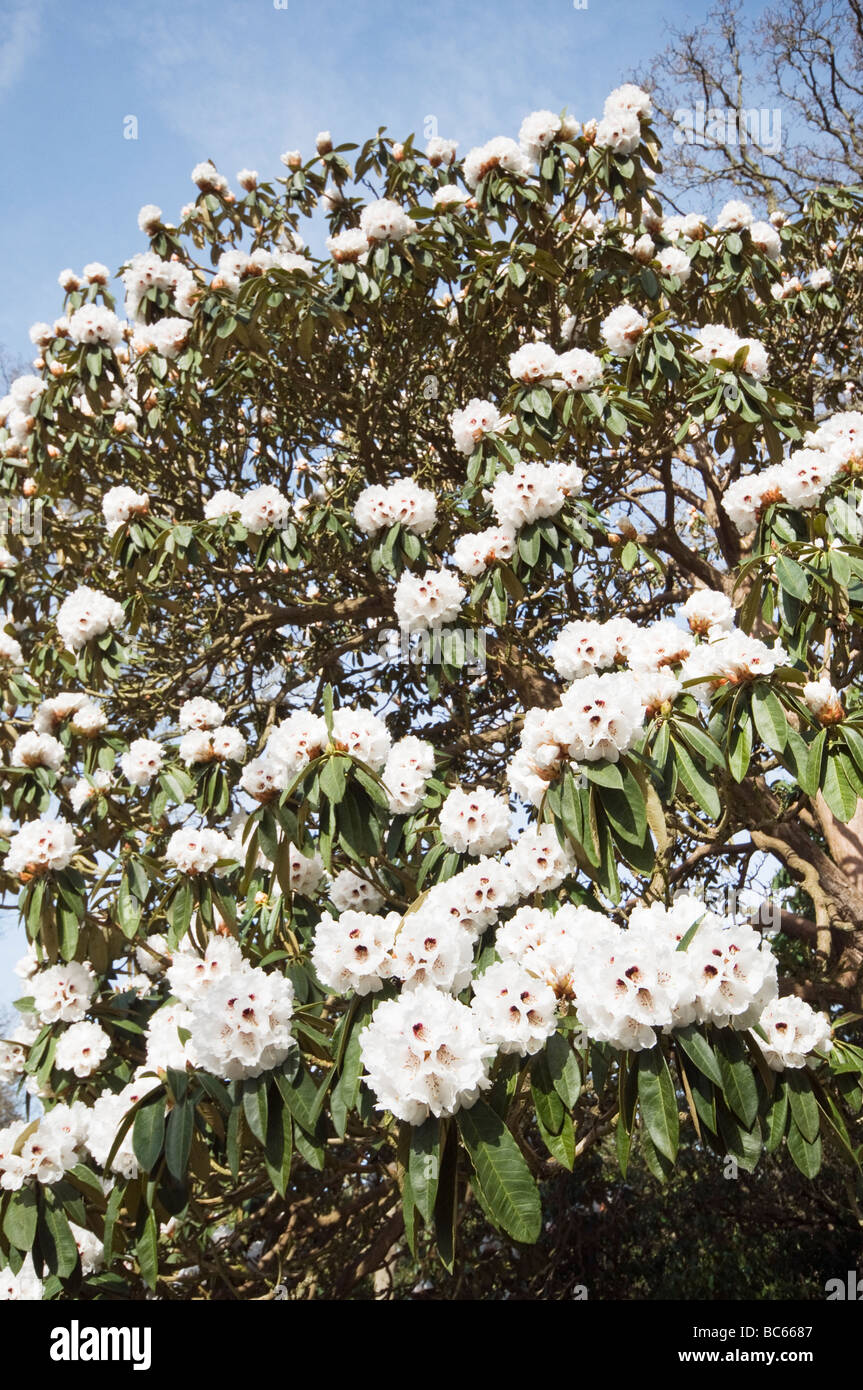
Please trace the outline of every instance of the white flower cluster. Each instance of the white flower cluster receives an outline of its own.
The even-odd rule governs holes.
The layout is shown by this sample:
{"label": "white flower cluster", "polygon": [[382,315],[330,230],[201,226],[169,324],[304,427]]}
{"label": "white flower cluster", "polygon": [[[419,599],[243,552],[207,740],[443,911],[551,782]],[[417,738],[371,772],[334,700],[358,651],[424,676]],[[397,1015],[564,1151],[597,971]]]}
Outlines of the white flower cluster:
{"label": "white flower cluster", "polygon": [[566,762],[591,762],[604,759],[614,762],[631,746],[644,726],[645,707],[635,683],[624,673],[611,672],[598,675],[587,675],[575,682],[564,694],[559,705],[549,710],[534,708],[528,710],[523,725],[520,747],[508,766],[507,775],[512,791],[536,805],[540,804],[549,784],[559,773]]}
{"label": "white flower cluster", "polygon": [[76,851],[75,832],[65,820],[40,818],[26,824],[10,838],[9,848],[4,862],[7,872],[14,874],[37,874],[49,871],[61,871],[69,865]]}
{"label": "white flower cluster", "polygon": [[143,737],[131,742],[127,752],[121,755],[119,762],[122,773],[132,785],[147,787],[160,770],[164,760],[164,751],[158,742]]}
{"label": "white flower cluster", "polygon": [[682,665],[679,673],[680,683],[698,682],[687,687],[697,698],[707,700],[712,692],[724,683],[736,684],[772,674],[777,668],[790,664],[790,658],[778,640],[770,647],[758,639],[747,635],[737,629],[733,629],[700,643]]}
{"label": "white flower cluster", "polygon": [[392,912],[383,917],[364,911],[348,908],[336,919],[326,911],[316,926],[312,962],[322,986],[340,993],[352,991],[361,996],[379,991],[393,972],[392,953],[400,918],[398,913]]}
{"label": "white flower cluster", "polygon": [[184,1027],[190,1034],[185,1053],[192,1064],[226,1080],[253,1078],[281,1064],[293,1043],[291,1028],[294,992],[290,980],[277,972],[269,973],[248,964],[234,938],[216,937],[209,942],[203,958],[192,951],[176,952],[167,976],[172,993],[186,1011],[170,1020],[170,1028]]}
{"label": "white flower cluster", "polygon": [[200,290],[193,272],[179,261],[163,261],[151,251],[133,255],[124,270],[122,278],[126,294],[126,313],[130,321],[139,320],[141,306],[146,296],[150,296],[150,302],[154,302],[154,292],[161,292],[173,300],[172,308],[183,318],[191,318],[194,313],[195,300]]}
{"label": "white flower cluster", "polygon": [[103,497],[102,508],[108,534],[112,535],[136,516],[146,515],[149,511],[149,495],[145,492],[137,493],[132,487],[118,486],[110,489]]}
{"label": "white flower cluster", "polygon": [[641,140],[641,121],[649,119],[652,112],[652,104],[648,93],[630,82],[613,90],[605,100],[602,120],[597,124],[595,132],[595,145],[600,148],[609,148],[616,154],[625,156],[637,150]]}
{"label": "white flower cluster", "polygon": [[497,475],[491,488],[485,495],[490,502],[499,526],[506,531],[513,532],[539,519],[556,515],[562,509],[569,498],[579,494],[585,477],[576,464],[518,462],[512,472],[502,472]]}
{"label": "white flower cluster", "polygon": [[546,343],[539,341],[526,344],[511,354],[508,364],[510,375],[524,385],[548,384],[557,389],[567,389],[579,392],[591,390],[601,379],[603,372],[603,365],[600,358],[584,349],[574,348],[559,355]]}
{"label": "white flower cluster", "polygon": [[234,842],[224,832],[206,827],[199,829],[183,827],[174,831],[169,840],[165,853],[166,862],[175,865],[179,872],[193,876],[209,872],[219,861],[233,859]]}
{"label": "white flower cluster", "polygon": [[493,138],[481,146],[472,148],[465,157],[463,169],[465,181],[471,190],[475,190],[483,179],[494,169],[518,179],[525,179],[531,172],[532,162],[515,141],[507,137],[499,136]]}
{"label": "white flower cluster", "polygon": [[693,351],[693,356],[696,361],[706,364],[712,363],[718,359],[729,364],[733,363],[736,354],[744,347],[748,350],[739,370],[757,380],[765,378],[769,370],[769,357],[763,345],[751,338],[740,337],[734,330],[723,325],[707,324],[697,330],[695,335],[698,345]]}
{"label": "white flower cluster", "polygon": [[466,596],[465,590],[455,575],[449,569],[428,570],[421,576],[404,571],[395,588],[394,605],[397,620],[402,630],[417,631],[440,628],[452,622],[457,615]]}
{"label": "white flower cluster", "polygon": [[511,840],[509,807],[505,799],[487,788],[479,786],[468,792],[457,787],[449,793],[441,808],[439,819],[441,838],[446,845],[460,853],[467,853],[478,857],[492,854],[509,846]]}
{"label": "white flower cluster", "polygon": [[410,814],[419,809],[425,794],[426,783],[434,770],[435,754],[431,744],[411,734],[392,745],[382,772],[382,779],[387,790],[389,809],[396,814]]}
{"label": "white flower cluster", "polygon": [[79,586],[73,593],[66,597],[60,606],[56,618],[57,630],[67,649],[72,652],[78,652],[93,639],[120,625],[125,620],[122,606],[101,591],[85,586]]}
{"label": "white flower cluster", "polygon": [[765,1038],[755,1035],[770,1068],[775,1071],[803,1068],[812,1053],[828,1051],[832,1045],[830,1021],[824,1014],[815,1012],[807,1002],[794,996],[770,1000],[758,1021]]}
{"label": "white flower cluster", "polygon": [[[295,777],[314,759],[322,755],[330,743],[325,719],[302,710],[293,712],[271,732],[263,753],[246,764],[241,779],[241,787],[259,801],[266,801],[287,788]],[[391,747],[391,738],[384,721],[367,710],[344,707],[333,713],[332,747],[337,751],[350,754],[368,765],[376,772],[380,772],[386,763]]]}
{"label": "white flower cluster", "polygon": [[242,762],[246,755],[246,740],[240,731],[232,726],[221,725],[213,729],[190,729],[181,740],[178,749],[178,756],[188,766],[206,763],[216,760]]}
{"label": "white flower cluster", "polygon": [[354,519],[358,527],[364,534],[373,535],[383,528],[399,523],[414,534],[424,535],[435,525],[437,506],[435,494],[417,485],[410,479],[403,479],[388,486],[374,485],[366,488],[357,500],[353,510]]}
{"label": "white flower cluster", "polygon": [[496,406],[488,400],[473,398],[462,409],[454,411],[449,420],[456,449],[462,454],[470,455],[481,440],[490,435],[502,432],[512,420],[510,416],[502,416]]}
{"label": "white flower cluster", "polygon": [[741,534],[746,535],[754,530],[763,512],[772,502],[783,502],[798,510],[809,510],[818,505],[824,492],[856,455],[862,444],[853,425],[845,434],[840,434],[841,424],[833,425],[833,421],[842,421],[838,415],[809,436],[807,443],[817,447],[806,447],[793,451],[783,463],[772,465],[758,473],[739,478],[727,487],[722,499],[722,506]]}

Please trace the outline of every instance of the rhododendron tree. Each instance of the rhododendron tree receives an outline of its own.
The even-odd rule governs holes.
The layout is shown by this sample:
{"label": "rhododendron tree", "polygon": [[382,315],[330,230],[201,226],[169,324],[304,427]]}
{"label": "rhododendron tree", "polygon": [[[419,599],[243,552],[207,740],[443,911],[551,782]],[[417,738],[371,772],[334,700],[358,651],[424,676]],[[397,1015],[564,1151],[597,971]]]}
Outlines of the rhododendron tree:
{"label": "rhododendron tree", "polygon": [[824,1149],[859,1170],[862,1053],[854,1033],[863,992],[863,719],[859,699],[863,565],[856,481],[863,465],[863,414],[853,409],[858,337],[845,309],[859,275],[863,203],[857,190],[820,189],[793,220],[736,203],[689,216],[665,215],[649,95],[626,84],[587,125],[545,110],[461,158],[450,139],[336,145],[324,131],[311,158],[288,151],[279,180],[195,166],[196,195],[175,225],[149,204],[118,288],[104,265],[62,271],[60,317],[32,328],[38,357],[0,404],[3,492],[40,523],[11,531],[0,557],[4,892],[27,927],[16,1022],[0,1045],[0,1080],[17,1086],[27,1112],[0,1131],[0,1289],[8,1297],[193,1296],[311,1296],[320,1277],[339,1296],[414,1254],[457,1266],[461,1215],[471,1203],[512,1243],[536,1242],[549,1185],[610,1135],[624,1173],[634,1149],[660,1182],[672,1172],[682,1135],[747,1170],[780,1147],[816,1182]]}

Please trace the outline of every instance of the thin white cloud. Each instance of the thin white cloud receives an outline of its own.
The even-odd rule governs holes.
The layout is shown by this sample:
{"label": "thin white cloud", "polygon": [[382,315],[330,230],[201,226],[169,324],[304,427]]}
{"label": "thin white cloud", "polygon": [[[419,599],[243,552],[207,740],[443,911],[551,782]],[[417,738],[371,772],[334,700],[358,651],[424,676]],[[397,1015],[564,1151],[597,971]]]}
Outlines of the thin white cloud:
{"label": "thin white cloud", "polygon": [[8,1],[0,9],[0,97],[14,86],[31,56],[36,50],[41,32],[44,7],[43,0],[20,0],[16,5]]}

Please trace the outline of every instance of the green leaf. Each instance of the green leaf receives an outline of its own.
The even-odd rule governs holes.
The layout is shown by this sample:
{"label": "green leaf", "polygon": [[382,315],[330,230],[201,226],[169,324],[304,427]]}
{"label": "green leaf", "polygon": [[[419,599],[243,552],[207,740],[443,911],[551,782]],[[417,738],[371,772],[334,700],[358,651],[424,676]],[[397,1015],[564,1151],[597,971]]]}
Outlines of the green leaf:
{"label": "green leaf", "polygon": [[787,740],[787,718],[781,703],[773,691],[767,689],[755,688],[752,697],[752,711],[756,729],[763,742],[773,751],[780,753],[784,750]]}
{"label": "green leaf", "polygon": [[685,1028],[675,1030],[673,1038],[696,1068],[713,1083],[721,1088],[723,1083],[722,1073],[713,1050],[707,1040],[693,1023]]}
{"label": "green leaf", "polygon": [[36,1192],[32,1187],[24,1187],[11,1194],[3,1222],[3,1232],[12,1245],[17,1249],[26,1252],[31,1250],[35,1236],[38,1216]]}
{"label": "green leaf", "polygon": [[767,1136],[765,1142],[765,1148],[768,1153],[776,1152],[786,1131],[789,1110],[788,1095],[784,1080],[780,1078],[777,1084],[767,1117]]}
{"label": "green leaf", "polygon": [[660,1153],[673,1163],[676,1158],[679,1140],[679,1120],[674,1085],[661,1047],[657,1044],[654,1048],[638,1053],[638,1096],[642,1114],[650,1139]]}
{"label": "green leaf", "polygon": [[154,1101],[141,1107],[135,1114],[132,1130],[132,1144],[135,1155],[144,1171],[150,1173],[155,1167],[161,1154],[165,1133],[165,1102],[164,1095],[160,1093]]}
{"label": "green leaf", "polygon": [[48,1270],[62,1279],[70,1276],[78,1264],[79,1257],[75,1240],[62,1207],[46,1195],[42,1222],[40,1224],[39,1240]]}
{"label": "green leaf", "polygon": [[548,1040],[545,1050],[545,1059],[554,1088],[568,1110],[572,1111],[577,1103],[581,1090],[581,1074],[577,1058],[567,1038],[557,1031]]}
{"label": "green leaf", "polygon": [[736,782],[741,783],[748,772],[752,751],[752,721],[748,711],[738,705],[729,730],[729,747],[728,766],[732,776]]}
{"label": "green leaf", "polygon": [[188,1097],[181,1103],[175,1105],[167,1119],[165,1146],[166,1165],[170,1174],[179,1182],[185,1178],[188,1166],[195,1121],[195,1106]]}
{"label": "green leaf", "polygon": [[816,1177],[821,1167],[822,1153],[822,1147],[820,1137],[811,1142],[806,1140],[792,1118],[786,1139],[787,1147],[795,1164],[804,1176],[810,1179]]}
{"label": "green leaf", "polygon": [[158,1235],[155,1215],[151,1209],[147,1214],[142,1231],[136,1245],[136,1253],[142,1278],[150,1289],[155,1289],[158,1277]]}
{"label": "green leaf", "polygon": [[337,804],[343,799],[347,780],[347,775],[350,765],[350,759],[338,753],[327,758],[319,779],[320,788],[332,803]]}
{"label": "green leaf", "polygon": [[495,1223],[517,1241],[528,1244],[534,1243],[540,1235],[542,1216],[539,1193],[524,1159],[515,1141],[501,1118],[481,1100],[471,1108],[458,1112],[457,1119],[459,1131],[469,1154],[476,1174],[476,1180]]}
{"label": "green leaf", "polygon": [[782,589],[800,601],[804,601],[809,598],[810,590],[809,580],[804,570],[794,560],[780,552],[775,556],[776,562],[775,571]]}
{"label": "green leaf", "polygon": [[440,1175],[441,1147],[441,1120],[431,1116],[421,1125],[411,1127],[408,1163],[408,1174],[413,1200],[426,1225],[430,1226],[433,1220]]}
{"label": "green leaf", "polygon": [[820,1114],[816,1097],[813,1091],[810,1079],[805,1070],[787,1069],[784,1078],[792,1118],[803,1139],[811,1144],[817,1139],[820,1127]]}
{"label": "green leaf", "polygon": [[824,764],[821,791],[829,808],[841,823],[847,823],[854,814],[858,799],[856,790],[849,783],[839,758],[828,754]]}
{"label": "green leaf", "polygon": [[686,790],[699,807],[714,820],[719,820],[721,813],[721,806],[718,793],[714,785],[697,768],[690,755],[676,740],[672,739],[676,767],[680,780]]}
{"label": "green leaf", "polygon": [[716,1053],[722,1075],[722,1088],[725,1099],[730,1109],[748,1130],[752,1127],[758,1112],[759,1102],[757,1086],[746,1050],[737,1035],[731,1029],[722,1029],[717,1040]]}

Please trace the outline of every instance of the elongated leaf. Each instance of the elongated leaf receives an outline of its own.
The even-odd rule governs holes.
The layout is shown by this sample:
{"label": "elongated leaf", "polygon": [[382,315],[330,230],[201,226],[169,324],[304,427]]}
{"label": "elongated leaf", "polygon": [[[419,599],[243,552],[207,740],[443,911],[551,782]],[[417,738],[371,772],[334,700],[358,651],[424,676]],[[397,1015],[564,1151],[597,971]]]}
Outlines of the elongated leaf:
{"label": "elongated leaf", "polygon": [[132,1142],[134,1153],[143,1170],[148,1173],[154,1169],[161,1153],[165,1134],[165,1104],[164,1095],[160,1093],[152,1103],[143,1106],[135,1113],[132,1130]]}
{"label": "elongated leaf", "polygon": [[672,740],[676,769],[683,786],[695,802],[714,820],[718,820],[721,814],[721,806],[718,792],[713,784],[696,766],[688,751],[677,740]]}
{"label": "elongated leaf", "polygon": [[538,1191],[525,1161],[514,1139],[499,1116],[482,1101],[478,1101],[471,1109],[459,1111],[457,1118],[459,1130],[473,1164],[477,1181],[496,1223],[515,1240],[530,1244],[538,1239],[541,1228],[541,1205]]}
{"label": "elongated leaf", "polygon": [[717,1040],[716,1053],[722,1077],[722,1090],[729,1108],[739,1119],[747,1130],[752,1127],[758,1111],[758,1092],[753,1072],[747,1054],[738,1037],[730,1029],[724,1029]]}
{"label": "elongated leaf", "polygon": [[581,1074],[577,1058],[567,1038],[560,1033],[553,1033],[546,1045],[545,1056],[549,1074],[556,1091],[569,1111],[573,1110],[578,1100],[581,1089]]}
{"label": "elongated leaf", "polygon": [[792,1118],[786,1140],[788,1150],[795,1164],[804,1176],[810,1179],[815,1178],[820,1170],[822,1157],[822,1148],[820,1136],[811,1143],[805,1139]]}
{"label": "elongated leaf", "polygon": [[712,1048],[702,1032],[694,1025],[690,1025],[685,1028],[675,1030],[674,1039],[701,1073],[717,1086],[721,1087],[723,1083],[722,1073]]}
{"label": "elongated leaf", "polygon": [[809,1078],[804,1071],[788,1069],[784,1077],[792,1118],[803,1138],[809,1143],[813,1143],[818,1136],[820,1125],[820,1115],[816,1098]]}
{"label": "elongated leaf", "polygon": [[679,1119],[674,1086],[661,1046],[638,1053],[638,1098],[645,1125],[652,1142],[659,1152],[672,1162],[676,1159],[679,1140]]}
{"label": "elongated leaf", "polygon": [[165,1148],[166,1165],[171,1175],[180,1182],[186,1175],[195,1121],[195,1106],[188,1098],[180,1104],[175,1105],[168,1118],[166,1129]]}
{"label": "elongated leaf", "polygon": [[422,1125],[411,1127],[408,1163],[408,1173],[413,1199],[426,1225],[430,1226],[434,1218],[440,1175],[441,1149],[441,1120],[430,1116]]}
{"label": "elongated leaf", "polygon": [[768,689],[755,689],[752,698],[752,712],[756,729],[763,742],[772,750],[780,753],[784,750],[787,740],[787,719],[782,705],[774,692]]}

